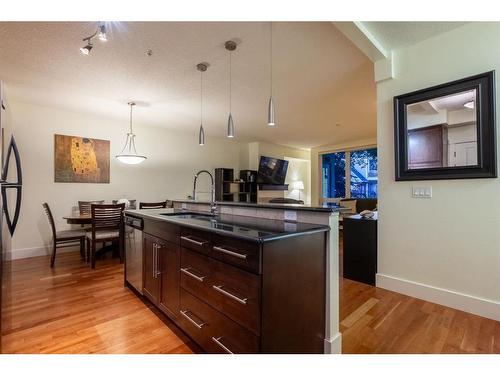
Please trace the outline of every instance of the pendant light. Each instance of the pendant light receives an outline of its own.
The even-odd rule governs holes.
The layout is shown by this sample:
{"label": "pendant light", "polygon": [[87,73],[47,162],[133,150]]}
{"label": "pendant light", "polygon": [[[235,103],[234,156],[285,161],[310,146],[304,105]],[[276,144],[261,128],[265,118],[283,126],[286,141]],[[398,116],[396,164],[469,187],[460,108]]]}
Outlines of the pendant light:
{"label": "pendant light", "polygon": [[227,138],[234,138],[235,134],[234,128],[234,124],[232,114],[232,61],[231,57],[232,55],[232,51],[236,50],[237,44],[233,41],[228,41],[225,43],[225,47],[229,52],[229,113],[227,127]]}
{"label": "pendant light", "polygon": [[276,125],[275,120],[275,111],[273,97],[273,43],[272,22],[270,22],[270,96],[268,106],[268,120],[267,125],[270,126],[274,126]]}
{"label": "pendant light", "polygon": [[203,72],[207,71],[208,65],[209,64],[204,63],[200,63],[196,66],[198,71],[200,71],[200,126],[198,139],[199,141],[199,145],[202,146],[205,144],[205,135],[202,122],[203,120]]}
{"label": "pendant light", "polygon": [[133,107],[137,104],[133,102],[126,103],[130,106],[130,129],[128,133],[127,132],[127,137],[125,145],[122,150],[120,154],[116,156],[119,161],[126,164],[139,164],[148,158],[146,156],[140,155],[137,153],[135,145],[135,134],[133,133],[132,120],[132,115]]}

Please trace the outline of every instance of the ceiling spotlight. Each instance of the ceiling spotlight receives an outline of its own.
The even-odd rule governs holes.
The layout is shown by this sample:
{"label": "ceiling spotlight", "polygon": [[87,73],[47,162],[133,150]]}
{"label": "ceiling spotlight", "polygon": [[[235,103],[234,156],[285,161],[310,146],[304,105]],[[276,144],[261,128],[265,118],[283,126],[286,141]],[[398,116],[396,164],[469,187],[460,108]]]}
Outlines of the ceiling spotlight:
{"label": "ceiling spotlight", "polygon": [[80,52],[84,55],[89,55],[90,52],[93,47],[93,46],[90,41],[89,39],[87,45],[81,48],[80,47]]}
{"label": "ceiling spotlight", "polygon": [[106,42],[107,40],[106,29],[104,24],[99,27],[99,32],[98,36],[99,40]]}
{"label": "ceiling spotlight", "polygon": [[91,50],[93,47],[92,40],[96,37],[98,37],[101,41],[105,42],[109,39],[107,39],[106,28],[104,24],[99,24],[95,32],[91,35],[82,39],[83,41],[87,43],[84,47],[80,48],[80,52],[84,55],[89,55]]}

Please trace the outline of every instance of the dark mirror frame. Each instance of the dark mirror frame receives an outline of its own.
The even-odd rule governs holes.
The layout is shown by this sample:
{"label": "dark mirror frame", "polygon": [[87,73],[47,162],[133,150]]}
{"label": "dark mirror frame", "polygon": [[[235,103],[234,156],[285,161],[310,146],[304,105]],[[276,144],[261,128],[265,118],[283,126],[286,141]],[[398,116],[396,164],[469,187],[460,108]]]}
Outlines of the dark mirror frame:
{"label": "dark mirror frame", "polygon": [[[395,152],[395,181],[455,179],[478,178],[497,178],[495,99],[495,71],[485,73],[443,84],[394,97]],[[477,89],[476,111],[477,115],[478,165],[472,166],[408,169],[408,154],[407,115],[407,106],[419,102],[457,93],[472,89]]]}

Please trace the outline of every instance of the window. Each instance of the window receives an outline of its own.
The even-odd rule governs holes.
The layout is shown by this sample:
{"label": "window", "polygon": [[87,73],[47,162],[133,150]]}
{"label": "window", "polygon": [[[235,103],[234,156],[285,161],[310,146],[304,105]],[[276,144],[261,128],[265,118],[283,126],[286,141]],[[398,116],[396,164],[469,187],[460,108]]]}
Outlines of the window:
{"label": "window", "polygon": [[377,168],[377,148],[338,152],[322,155],[322,186],[323,198],[344,198],[348,197],[357,198],[376,198],[378,177]]}
{"label": "window", "polygon": [[346,176],[345,169],[346,165],[345,152],[339,152],[335,153],[323,155],[322,166],[323,164],[323,198],[337,198],[345,196],[346,186]]}

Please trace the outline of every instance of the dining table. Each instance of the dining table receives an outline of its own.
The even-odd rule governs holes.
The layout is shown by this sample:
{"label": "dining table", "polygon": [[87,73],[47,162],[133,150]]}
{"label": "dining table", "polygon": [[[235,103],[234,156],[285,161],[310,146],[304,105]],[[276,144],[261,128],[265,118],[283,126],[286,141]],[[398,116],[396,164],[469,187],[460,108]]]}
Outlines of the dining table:
{"label": "dining table", "polygon": [[92,224],[92,219],[90,214],[80,214],[76,214],[68,215],[63,217],[67,222],[67,223],[72,225],[76,224],[79,225]]}
{"label": "dining table", "polygon": [[[83,214],[75,213],[75,214],[64,216],[63,217],[69,225],[88,225],[92,224],[92,218],[90,214]],[[114,251],[118,248],[112,244],[110,245],[104,245],[96,254],[96,258],[98,259],[102,258],[105,253],[112,252],[116,252]]]}

